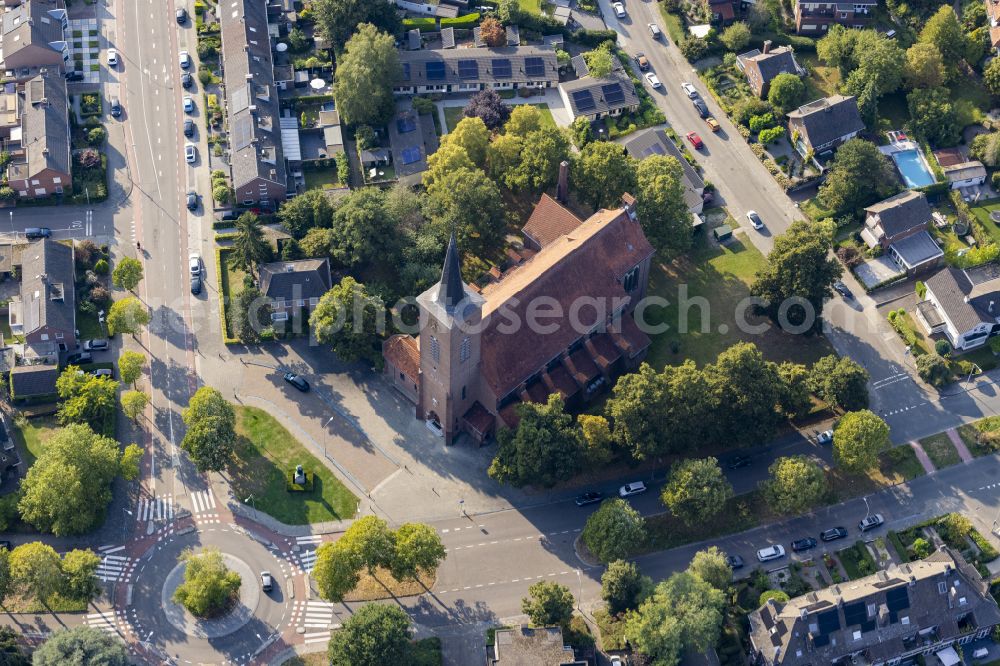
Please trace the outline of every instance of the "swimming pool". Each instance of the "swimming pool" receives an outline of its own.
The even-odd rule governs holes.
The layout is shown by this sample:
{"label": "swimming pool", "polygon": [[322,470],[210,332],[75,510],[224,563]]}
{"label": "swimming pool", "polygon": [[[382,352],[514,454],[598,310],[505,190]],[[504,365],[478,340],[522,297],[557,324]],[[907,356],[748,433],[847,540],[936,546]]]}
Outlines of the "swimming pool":
{"label": "swimming pool", "polygon": [[930,185],[936,182],[934,176],[930,171],[923,158],[915,148],[893,152],[891,156],[907,187],[911,189]]}

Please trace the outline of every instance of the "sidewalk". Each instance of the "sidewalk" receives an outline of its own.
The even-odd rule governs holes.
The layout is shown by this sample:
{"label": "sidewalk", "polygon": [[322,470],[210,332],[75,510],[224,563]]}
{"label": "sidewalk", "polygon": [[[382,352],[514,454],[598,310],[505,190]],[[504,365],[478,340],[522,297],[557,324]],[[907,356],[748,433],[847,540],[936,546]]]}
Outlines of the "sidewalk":
{"label": "sidewalk", "polygon": [[947,432],[948,437],[954,445],[963,463],[971,461],[973,456],[955,428],[950,428]]}
{"label": "sidewalk", "polygon": [[930,474],[934,473],[936,469],[933,463],[918,441],[915,440],[908,443],[913,450],[918,460],[924,469],[925,473]]}

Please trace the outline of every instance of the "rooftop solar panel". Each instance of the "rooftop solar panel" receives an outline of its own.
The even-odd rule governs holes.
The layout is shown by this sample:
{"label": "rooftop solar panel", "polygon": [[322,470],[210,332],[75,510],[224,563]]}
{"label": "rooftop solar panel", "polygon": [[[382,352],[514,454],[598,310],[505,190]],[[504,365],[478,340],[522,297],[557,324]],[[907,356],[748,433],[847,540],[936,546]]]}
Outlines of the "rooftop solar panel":
{"label": "rooftop solar panel", "polygon": [[817,622],[820,634],[824,635],[840,629],[840,622],[837,608],[831,610],[822,612],[817,615]]}
{"label": "rooftop solar panel", "polygon": [[910,607],[907,588],[905,586],[887,591],[886,596],[886,604],[889,611],[896,611],[903,610]]}
{"label": "rooftop solar panel", "polygon": [[478,77],[478,62],[475,60],[468,59],[470,60],[458,60],[458,69],[459,77],[463,79],[474,79]]}
{"label": "rooftop solar panel", "polygon": [[409,147],[401,150],[401,158],[402,164],[407,165],[417,162],[421,159],[421,152],[419,147]]}
{"label": "rooftop solar panel", "polygon": [[641,158],[647,157],[653,155],[666,155],[666,150],[660,142],[656,142],[647,147],[641,151]]}
{"label": "rooftop solar panel", "polygon": [[512,74],[512,66],[509,59],[492,59],[492,67],[494,78],[511,78]]}
{"label": "rooftop solar panel", "polygon": [[528,57],[524,59],[525,70],[525,74],[530,77],[543,77],[545,72],[544,60],[539,57]]}
{"label": "rooftop solar panel", "polygon": [[445,71],[445,64],[440,61],[433,61],[425,63],[426,71],[426,76],[428,80],[441,80],[445,79],[446,72]]}
{"label": "rooftop solar panel", "polygon": [[818,635],[813,638],[813,643],[815,647],[819,648],[827,646],[829,643],[829,637],[826,635]]}
{"label": "rooftop solar panel", "polygon": [[407,133],[416,130],[416,120],[411,116],[407,115],[397,119],[396,123],[398,132],[401,133]]}
{"label": "rooftop solar panel", "polygon": [[620,84],[616,83],[602,86],[602,92],[606,101],[610,104],[616,104],[624,101],[625,96]]}
{"label": "rooftop solar panel", "polygon": [[858,625],[864,623],[867,619],[867,612],[865,602],[855,602],[844,605],[844,618],[846,626]]}
{"label": "rooftop solar panel", "polygon": [[411,76],[410,63],[402,63],[403,71],[403,76],[404,80],[409,81]]}
{"label": "rooftop solar panel", "polygon": [[578,111],[586,111],[595,107],[595,103],[589,90],[582,90],[572,93],[573,101],[576,106]]}

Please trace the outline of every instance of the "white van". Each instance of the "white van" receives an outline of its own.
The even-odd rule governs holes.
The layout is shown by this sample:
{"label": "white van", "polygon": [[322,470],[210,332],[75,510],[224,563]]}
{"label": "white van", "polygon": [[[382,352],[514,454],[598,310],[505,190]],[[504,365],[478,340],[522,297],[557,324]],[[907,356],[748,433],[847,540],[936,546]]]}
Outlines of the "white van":
{"label": "white van", "polygon": [[984,659],[989,657],[989,650],[986,648],[979,648],[974,651],[972,655],[973,659]]}

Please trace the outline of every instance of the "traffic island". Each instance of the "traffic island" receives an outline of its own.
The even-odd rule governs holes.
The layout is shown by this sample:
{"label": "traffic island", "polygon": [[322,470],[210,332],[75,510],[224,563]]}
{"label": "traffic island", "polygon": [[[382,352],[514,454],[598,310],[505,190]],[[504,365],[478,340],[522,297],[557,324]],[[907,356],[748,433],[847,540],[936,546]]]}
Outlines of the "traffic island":
{"label": "traffic island", "polygon": [[203,617],[196,616],[175,599],[177,590],[185,584],[185,576],[192,558],[186,557],[173,568],[164,581],[161,593],[161,605],[167,619],[173,627],[189,636],[206,639],[217,638],[231,634],[247,624],[254,614],[260,599],[260,592],[255,573],[245,561],[227,553],[219,553],[227,574],[235,574],[239,579],[238,588],[220,604],[209,605]]}

